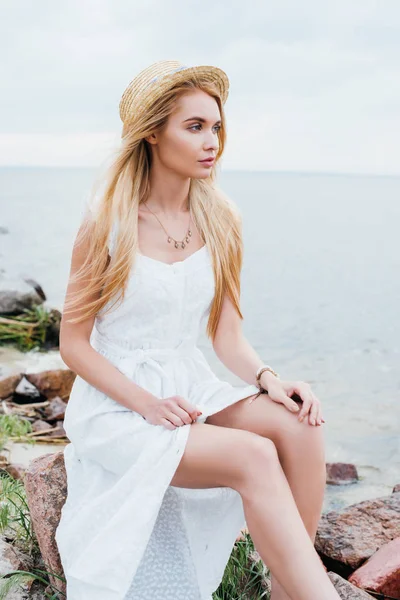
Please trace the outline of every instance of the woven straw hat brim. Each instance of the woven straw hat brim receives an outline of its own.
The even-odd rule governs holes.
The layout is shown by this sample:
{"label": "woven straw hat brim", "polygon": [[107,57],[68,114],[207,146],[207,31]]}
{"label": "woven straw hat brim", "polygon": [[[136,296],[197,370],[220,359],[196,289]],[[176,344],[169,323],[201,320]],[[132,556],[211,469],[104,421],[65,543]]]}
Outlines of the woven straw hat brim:
{"label": "woven straw hat brim", "polygon": [[122,95],[119,106],[119,112],[121,120],[125,125],[132,122],[156,100],[175,84],[183,82],[189,77],[193,75],[201,77],[201,79],[209,82],[216,87],[221,99],[222,104],[225,104],[229,93],[229,80],[227,74],[220,68],[213,66],[205,65],[186,67],[177,61],[160,61],[148,67],[139,73],[129,84]]}

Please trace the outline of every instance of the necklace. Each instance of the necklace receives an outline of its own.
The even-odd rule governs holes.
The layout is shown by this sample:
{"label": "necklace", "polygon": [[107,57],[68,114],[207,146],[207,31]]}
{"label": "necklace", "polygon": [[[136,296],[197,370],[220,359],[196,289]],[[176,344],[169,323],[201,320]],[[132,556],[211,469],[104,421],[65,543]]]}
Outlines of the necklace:
{"label": "necklace", "polygon": [[163,225],[157,216],[147,205],[145,201],[142,202],[144,203],[146,207],[157,219],[167,235],[167,239],[168,243],[174,242],[175,249],[176,248],[185,248],[185,247],[190,241],[190,237],[192,236],[192,232],[190,228],[191,216],[191,212],[189,208],[189,224],[186,236],[180,241],[177,240],[170,235],[168,233]]}

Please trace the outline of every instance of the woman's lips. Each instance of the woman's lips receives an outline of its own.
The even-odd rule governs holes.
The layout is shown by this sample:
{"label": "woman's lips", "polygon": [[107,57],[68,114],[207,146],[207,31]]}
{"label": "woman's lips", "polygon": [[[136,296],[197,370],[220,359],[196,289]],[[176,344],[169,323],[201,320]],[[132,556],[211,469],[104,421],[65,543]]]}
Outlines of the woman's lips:
{"label": "woman's lips", "polygon": [[214,162],[215,160],[213,157],[212,159],[208,159],[200,161],[198,161],[207,166],[211,166]]}

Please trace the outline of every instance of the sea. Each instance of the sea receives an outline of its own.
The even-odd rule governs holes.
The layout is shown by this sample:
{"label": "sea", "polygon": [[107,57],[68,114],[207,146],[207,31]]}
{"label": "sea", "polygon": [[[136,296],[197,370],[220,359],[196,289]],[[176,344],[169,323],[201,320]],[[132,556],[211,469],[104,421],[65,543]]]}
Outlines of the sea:
{"label": "sea", "polygon": [[[218,183],[239,208],[243,218],[244,257],[241,296],[244,333],[263,361],[273,366],[283,379],[307,381],[323,406],[326,461],[352,463],[358,468],[359,482],[352,484],[327,487],[324,510],[342,508],[355,502],[390,494],[400,477],[400,177],[342,174],[230,171],[221,170]],[[69,272],[72,246],[79,225],[84,203],[97,173],[93,168],[59,168],[3,167],[0,171],[0,276],[14,279],[33,278],[42,286],[47,298],[45,306],[62,310]],[[22,354],[2,347],[0,354],[0,375],[5,375],[22,367],[43,370],[61,362],[58,352]],[[200,344],[216,374],[239,386],[243,382],[220,362],[204,334]]]}

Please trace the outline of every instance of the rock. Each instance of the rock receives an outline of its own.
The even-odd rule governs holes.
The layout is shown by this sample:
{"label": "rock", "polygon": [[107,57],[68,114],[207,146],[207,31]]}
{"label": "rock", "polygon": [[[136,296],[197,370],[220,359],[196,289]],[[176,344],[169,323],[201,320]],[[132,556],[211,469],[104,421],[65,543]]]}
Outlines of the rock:
{"label": "rock", "polygon": [[[14,545],[8,543],[4,540],[0,538],[0,577],[10,574],[14,571],[31,571],[33,567],[33,561],[31,557],[23,553]],[[35,582],[31,580],[24,580],[19,583],[15,583],[6,595],[6,600],[26,600],[31,599],[39,600],[46,598],[42,594],[38,595],[33,594],[33,587]]]}
{"label": "rock", "polygon": [[43,396],[50,400],[58,395],[62,400],[68,401],[72,386],[77,374],[69,369],[55,369],[53,370],[48,370],[37,373],[25,374],[26,379],[36,387]]}
{"label": "rock", "polygon": [[26,309],[32,309],[39,305],[41,305],[46,298],[42,289],[38,283],[31,279],[14,280],[3,278],[0,279],[0,313],[7,315],[16,315],[22,313]]}
{"label": "rock", "polygon": [[41,419],[36,419],[32,424],[32,430],[33,432],[37,432],[46,430],[50,431],[52,426],[47,422]]}
{"label": "rock", "polygon": [[62,437],[66,437],[66,433],[63,424],[63,420],[58,420],[54,426],[47,422],[40,419],[36,419],[32,424],[32,430],[36,432],[45,432],[47,437],[55,437],[57,438]]}
{"label": "rock", "polygon": [[362,590],[361,590],[353,585],[336,573],[329,571],[328,575],[340,597],[343,600],[370,600],[374,597]]}
{"label": "rock", "polygon": [[2,400],[12,396],[20,382],[23,376],[23,373],[13,375],[0,379],[0,399]]}
{"label": "rock", "polygon": [[[24,484],[33,527],[38,541],[42,557],[47,570],[65,578],[55,538],[55,532],[59,522],[63,505],[67,496],[67,481],[64,460],[63,451],[43,455],[31,461],[25,475]],[[65,584],[59,578],[49,575],[50,583],[65,593]]]}
{"label": "rock", "polygon": [[400,492],[400,484],[396,484],[393,489],[392,492],[393,493]]}
{"label": "rock", "polygon": [[348,463],[326,463],[327,479],[327,484],[339,485],[351,483],[358,481],[358,474],[355,465]]}
{"label": "rock", "polygon": [[29,382],[25,376],[23,376],[20,381],[14,392],[14,394],[18,396],[18,400],[24,400],[24,399],[28,402],[40,398],[40,394],[37,388]]}
{"label": "rock", "polygon": [[26,565],[26,556],[21,552],[16,547],[0,538],[0,575],[1,577],[5,575],[11,571],[18,570],[23,570]]}
{"label": "rock", "polygon": [[320,520],[315,541],[315,547],[328,569],[336,572],[346,578],[357,569],[381,547],[395,538],[400,536],[400,492],[387,496],[354,504],[340,511],[332,511],[323,515]]}
{"label": "rock", "polygon": [[51,593],[52,592],[49,587],[50,594],[46,595],[46,591],[43,587],[43,584],[39,584],[37,580],[31,580],[27,579],[26,581],[19,584],[15,584],[11,590],[7,593],[6,600],[48,600],[48,598],[55,598]]}
{"label": "rock", "polygon": [[50,401],[49,405],[44,408],[45,417],[49,420],[60,420],[64,419],[65,410],[67,406],[67,403],[63,401],[60,397],[56,396]]}
{"label": "rock", "polygon": [[57,421],[55,427],[50,431],[48,435],[50,438],[54,438],[67,437],[66,432],[63,426],[63,421]]}
{"label": "rock", "polygon": [[349,577],[349,581],[358,587],[394,597],[400,597],[400,536],[384,545],[369,559]]}
{"label": "rock", "polygon": [[25,475],[26,469],[24,465],[16,463],[11,463],[2,468],[14,479],[23,480]]}

